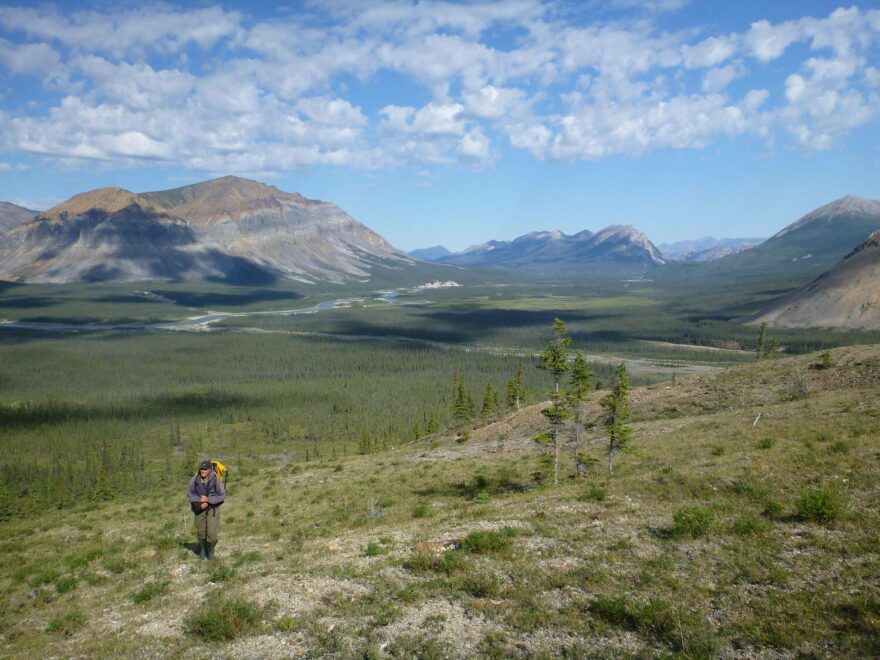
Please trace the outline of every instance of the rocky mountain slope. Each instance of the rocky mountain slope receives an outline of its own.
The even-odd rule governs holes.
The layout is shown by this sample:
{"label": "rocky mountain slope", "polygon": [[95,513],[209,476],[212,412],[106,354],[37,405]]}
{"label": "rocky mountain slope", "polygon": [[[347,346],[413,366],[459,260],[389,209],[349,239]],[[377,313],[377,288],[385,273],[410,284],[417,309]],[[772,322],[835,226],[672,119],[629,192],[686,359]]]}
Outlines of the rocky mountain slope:
{"label": "rocky mountain slope", "polygon": [[333,203],[307,199],[297,193],[287,193],[272,186],[237,177],[228,176],[222,178],[171,190],[145,193],[144,197],[187,221],[199,237],[203,237],[227,254],[246,259],[287,277],[308,282],[318,280],[338,282],[348,278],[369,279],[371,267],[379,260],[390,260],[399,264],[410,263],[409,259],[377,234],[358,222]]}
{"label": "rocky mountain slope", "polygon": [[220,256],[200,246],[192,229],[187,223],[134,193],[118,188],[105,188],[78,195],[10,231],[0,257],[0,273],[4,278],[35,282],[60,282],[110,280],[177,279],[223,276],[225,264]]}
{"label": "rocky mountain slope", "polygon": [[584,272],[592,270],[603,270],[614,275],[643,272],[645,268],[665,263],[665,259],[644,233],[631,226],[614,225],[595,233],[585,230],[573,235],[567,235],[560,231],[537,231],[519,237],[510,242],[494,241],[471,247],[461,253],[441,258],[441,263],[488,268],[528,270],[554,272]]}
{"label": "rocky mountain slope", "polygon": [[80,194],[12,230],[0,252],[0,276],[9,279],[45,282],[67,282],[85,280],[213,279],[241,283],[265,283],[281,277],[307,282],[324,281],[338,282],[348,279],[368,280],[375,264],[411,264],[408,258],[332,203],[312,200],[260,183],[236,177],[224,177],[199,184],[138,195],[119,188],[107,188]]}
{"label": "rocky mountain slope", "polygon": [[831,327],[880,329],[880,230],[878,230],[832,269],[774,304],[753,319],[753,323],[765,322],[772,326],[787,327]]}
{"label": "rocky mountain slope", "polygon": [[37,211],[31,210],[8,202],[0,201],[0,233],[5,233],[37,215]]}
{"label": "rocky mountain slope", "polygon": [[733,275],[739,278],[765,278],[769,276],[813,277],[831,268],[875,230],[880,229],[880,201],[864,199],[853,195],[847,196],[816,209],[785,228],[757,247],[707,263],[701,273],[705,275]]}

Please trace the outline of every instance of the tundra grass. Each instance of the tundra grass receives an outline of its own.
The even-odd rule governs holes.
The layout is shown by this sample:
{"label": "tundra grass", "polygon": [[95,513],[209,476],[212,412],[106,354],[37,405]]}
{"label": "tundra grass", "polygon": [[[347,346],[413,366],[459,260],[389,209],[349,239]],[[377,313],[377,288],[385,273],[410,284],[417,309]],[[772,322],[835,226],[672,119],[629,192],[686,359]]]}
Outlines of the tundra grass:
{"label": "tundra grass", "polygon": [[[181,482],[141,494],[136,502],[114,501],[71,512],[52,510],[0,523],[0,589],[3,595],[1,655],[12,657],[43,655],[283,656],[408,657],[432,653],[449,657],[668,656],[871,656],[880,653],[878,570],[880,411],[880,347],[833,349],[834,368],[817,370],[815,354],[740,366],[697,378],[633,388],[634,435],[629,451],[617,456],[611,475],[605,470],[601,432],[588,432],[586,452],[601,460],[587,478],[576,477],[570,436],[563,445],[563,481],[554,488],[542,456],[547,449],[531,440],[545,425],[537,405],[474,428],[467,444],[443,434],[377,453],[291,463],[282,443],[237,477],[222,511],[216,563],[199,561],[188,547],[194,537]],[[597,414],[599,393],[586,405],[589,416]],[[203,625],[207,602],[217,618]],[[66,579],[75,579],[75,588],[58,591]]]}

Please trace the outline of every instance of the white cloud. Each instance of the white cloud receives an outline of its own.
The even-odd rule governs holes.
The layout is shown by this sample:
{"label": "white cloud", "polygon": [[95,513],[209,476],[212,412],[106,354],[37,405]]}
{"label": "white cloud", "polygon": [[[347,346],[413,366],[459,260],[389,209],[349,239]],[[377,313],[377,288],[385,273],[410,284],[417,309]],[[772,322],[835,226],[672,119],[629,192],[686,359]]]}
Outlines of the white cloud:
{"label": "white cloud", "polygon": [[466,111],[473,116],[493,120],[509,117],[514,117],[527,113],[529,104],[525,100],[526,95],[523,90],[514,88],[501,88],[490,84],[472,92],[464,92],[462,96]]}
{"label": "white cloud", "polygon": [[490,142],[481,129],[475,128],[461,138],[459,145],[459,152],[467,158],[484,163],[489,161],[491,157],[490,150]]}
{"label": "white cloud", "polygon": [[[281,19],[263,19],[215,8],[183,9],[169,5],[86,11],[0,6],[0,65],[16,86],[25,75],[40,78],[45,88],[61,95],[53,105],[21,103],[0,120],[0,146],[7,152],[26,151],[62,159],[85,158],[125,164],[148,158],[209,171],[275,171],[324,163],[368,168],[405,163],[486,165],[501,157],[505,148],[523,149],[538,158],[589,159],[668,148],[700,149],[723,137],[747,134],[773,140],[783,136],[806,148],[827,148],[854,128],[876,120],[880,85],[876,56],[880,35],[880,11],[851,8],[780,23],[756,21],[741,35],[694,29],[666,32],[652,12],[681,9],[682,0],[615,0],[615,8],[646,10],[611,21],[584,23],[582,14],[542,0],[519,0],[476,4],[425,0],[421,2],[313,2]],[[382,106],[380,80],[394,83],[394,102]]]}
{"label": "white cloud", "polygon": [[743,67],[732,64],[721,67],[709,69],[703,77],[702,85],[702,90],[706,92],[718,92],[722,91],[732,82],[738,78],[742,77],[746,72]]}
{"label": "white cloud", "polygon": [[233,36],[239,30],[239,17],[237,12],[228,12],[217,7],[182,11],[161,5],[153,8],[146,6],[142,8],[106,12],[92,11],[80,11],[64,14],[52,7],[39,8],[8,6],[0,8],[0,26],[12,32],[22,32],[30,36],[54,41],[87,52],[108,52],[120,57],[133,50],[156,50],[166,52],[177,52],[191,42],[202,48],[209,48],[220,39]]}
{"label": "white cloud", "polygon": [[597,159],[616,154],[636,155],[652,149],[669,148],[704,148],[715,138],[721,135],[732,135],[744,132],[749,128],[749,118],[743,106],[729,103],[720,94],[680,96],[662,100],[646,100],[624,106],[603,102],[576,107],[559,121],[558,128],[547,155],[556,159]]}
{"label": "white cloud", "polygon": [[683,64],[689,68],[699,68],[716,67],[734,55],[739,47],[737,36],[726,36],[724,37],[710,37],[693,46],[683,45],[681,49],[683,58]]}
{"label": "white cloud", "polygon": [[542,155],[552,136],[550,130],[545,126],[541,124],[518,124],[509,128],[508,135],[510,142],[514,147],[527,150],[538,156]]}
{"label": "white cloud", "polygon": [[617,8],[626,9],[639,9],[653,13],[657,13],[677,11],[689,4],[690,0],[612,0],[611,4]]}
{"label": "white cloud", "polygon": [[14,44],[0,37],[0,66],[4,67],[14,75],[31,75],[44,76],[53,72],[58,68],[61,58],[60,54],[48,44],[41,43],[31,44]]}
{"label": "white cloud", "polygon": [[774,25],[765,19],[752,24],[750,30],[745,34],[744,41],[751,55],[762,61],[766,62],[780,57],[788,47],[801,37],[801,31],[796,23],[790,21]]}

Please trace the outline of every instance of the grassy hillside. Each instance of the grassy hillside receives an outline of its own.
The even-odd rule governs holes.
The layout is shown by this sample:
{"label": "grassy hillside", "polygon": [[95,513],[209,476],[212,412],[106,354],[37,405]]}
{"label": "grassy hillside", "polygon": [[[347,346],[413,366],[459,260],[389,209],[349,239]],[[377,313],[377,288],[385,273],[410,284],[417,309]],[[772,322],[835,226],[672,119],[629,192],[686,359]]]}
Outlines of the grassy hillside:
{"label": "grassy hillside", "polygon": [[[691,657],[867,656],[880,654],[880,556],[877,549],[880,512],[880,346],[834,349],[823,370],[816,354],[727,368],[702,377],[634,389],[635,432],[631,450],[618,457],[611,477],[599,462],[588,479],[575,478],[568,459],[560,487],[549,484],[545,447],[531,440],[545,427],[537,405],[470,430],[466,443],[442,433],[374,454],[305,460],[284,443],[256,447],[244,464],[209,441],[205,448],[228,460],[233,470],[215,563],[198,561],[186,545],[193,537],[184,495],[185,478],[128,494],[123,500],[57,511],[49,504],[37,515],[0,522],[0,656],[195,656],[220,653],[234,657],[459,657],[650,656],[676,653]],[[602,460],[602,438],[592,431],[590,451]]]}

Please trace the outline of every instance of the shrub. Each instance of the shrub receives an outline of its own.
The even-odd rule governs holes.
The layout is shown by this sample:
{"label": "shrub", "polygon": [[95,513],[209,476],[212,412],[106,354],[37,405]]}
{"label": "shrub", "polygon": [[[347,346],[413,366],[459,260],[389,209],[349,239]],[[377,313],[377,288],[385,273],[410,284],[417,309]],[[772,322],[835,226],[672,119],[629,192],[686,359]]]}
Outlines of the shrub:
{"label": "shrub", "polygon": [[235,568],[227,564],[221,560],[216,560],[210,563],[207,576],[210,582],[229,582],[235,577],[237,573]]}
{"label": "shrub", "polygon": [[478,531],[472,532],[467,535],[460,545],[462,549],[473,554],[485,554],[502,552],[508,550],[512,543],[512,539],[516,534],[516,529],[509,527],[505,527],[500,530]]}
{"label": "shrub", "polygon": [[715,457],[720,457],[726,453],[726,447],[719,445],[714,445],[710,450],[710,454]]}
{"label": "shrub", "polygon": [[46,568],[32,575],[29,581],[30,586],[37,587],[46,584],[53,583],[59,576],[58,570],[50,567],[51,568]]}
{"label": "shrub", "polygon": [[429,511],[428,505],[422,502],[415,504],[412,508],[411,513],[413,518],[422,518],[427,516]]}
{"label": "shrub", "polygon": [[666,600],[653,598],[643,603],[631,603],[623,595],[612,597],[599,596],[587,607],[592,616],[620,629],[636,631],[643,635],[652,637],[670,646],[673,650],[681,652],[687,657],[712,657],[717,649],[717,644],[704,622],[694,613],[681,607],[674,606]]}
{"label": "shrub", "polygon": [[844,440],[838,440],[831,444],[828,448],[828,453],[848,453],[851,448],[850,444]]}
{"label": "shrub", "polygon": [[468,560],[461,552],[453,551],[446,551],[439,559],[433,567],[435,571],[448,575],[460,572],[468,567]]}
{"label": "shrub", "polygon": [[66,563],[70,569],[74,570],[88,566],[93,561],[102,555],[104,551],[100,546],[94,546],[84,550],[66,559]]}
{"label": "shrub", "polygon": [[158,580],[145,584],[137,591],[132,594],[132,599],[134,603],[138,604],[150,601],[150,600],[167,592],[169,585],[168,580]]}
{"label": "shrub", "polygon": [[733,533],[742,536],[756,535],[766,532],[769,528],[771,524],[766,521],[749,514],[746,514],[736,519],[732,524],[731,529]]}
{"label": "shrub", "polygon": [[116,555],[112,555],[104,558],[102,563],[105,569],[114,574],[121,574],[131,567],[132,563],[127,557]]}
{"label": "shrub", "polygon": [[826,524],[837,520],[843,513],[848,503],[848,497],[832,488],[827,487],[818,489],[803,490],[796,504],[797,515],[803,520]]}
{"label": "shrub", "polygon": [[765,437],[760,439],[757,443],[757,448],[766,450],[771,449],[774,445],[774,439],[770,437]]}
{"label": "shrub", "polygon": [[606,499],[607,495],[606,490],[602,487],[594,484],[584,493],[583,493],[579,499],[583,501],[593,501],[600,502]]}
{"label": "shrub", "polygon": [[379,544],[375,542],[369,542],[364,550],[363,556],[368,557],[375,557],[380,555],[382,550]]}
{"label": "shrub", "polygon": [[242,598],[226,598],[221,594],[214,592],[205,601],[185,618],[185,625],[188,632],[207,641],[227,641],[232,640],[242,635],[254,632],[259,628],[263,614],[259,607]]}
{"label": "shrub", "polygon": [[439,558],[434,553],[418,551],[413,553],[410,557],[404,564],[404,568],[413,572],[419,573],[431,570],[437,565]]}
{"label": "shrub", "polygon": [[765,501],[762,513],[765,516],[769,518],[779,518],[783,512],[783,507],[777,500],[769,499]]}
{"label": "shrub", "polygon": [[59,633],[69,637],[84,625],[86,620],[84,615],[77,610],[71,610],[50,619],[45,629],[46,633]]}
{"label": "shrub", "polygon": [[458,585],[461,590],[474,597],[479,598],[490,598],[499,594],[501,586],[499,579],[493,573],[477,572],[470,572],[462,576],[458,581]]}
{"label": "shrub", "polygon": [[298,621],[290,615],[286,615],[279,618],[276,622],[276,627],[279,631],[284,632],[291,632],[297,627]]}
{"label": "shrub", "polygon": [[673,523],[672,532],[674,536],[679,537],[687,536],[692,537],[697,537],[704,536],[710,529],[714,521],[714,514],[707,509],[697,506],[685,506],[676,511],[673,517]]}
{"label": "shrub", "polygon": [[616,627],[631,630],[635,629],[637,625],[637,616],[630,610],[629,603],[624,595],[610,597],[602,596],[597,597],[587,608],[590,613],[596,618]]}
{"label": "shrub", "polygon": [[77,582],[75,577],[71,576],[65,576],[55,581],[55,587],[58,593],[61,594],[68,592],[74,589]]}

